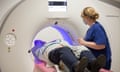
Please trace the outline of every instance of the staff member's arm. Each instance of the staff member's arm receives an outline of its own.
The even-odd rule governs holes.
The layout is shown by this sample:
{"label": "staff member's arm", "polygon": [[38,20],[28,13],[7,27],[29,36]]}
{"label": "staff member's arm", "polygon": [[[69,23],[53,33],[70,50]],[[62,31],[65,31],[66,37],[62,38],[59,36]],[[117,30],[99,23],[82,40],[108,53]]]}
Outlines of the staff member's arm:
{"label": "staff member's arm", "polygon": [[80,44],[94,49],[101,50],[99,49],[104,49],[106,47],[104,46],[106,45],[102,44],[99,45],[94,42],[85,41],[83,38],[79,38],[78,41]]}

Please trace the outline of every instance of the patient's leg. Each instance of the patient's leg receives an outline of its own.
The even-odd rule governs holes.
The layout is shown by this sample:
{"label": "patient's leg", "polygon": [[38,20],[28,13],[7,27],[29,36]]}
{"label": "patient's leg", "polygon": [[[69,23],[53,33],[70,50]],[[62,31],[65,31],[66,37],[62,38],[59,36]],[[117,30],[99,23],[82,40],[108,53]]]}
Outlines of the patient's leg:
{"label": "patient's leg", "polygon": [[62,60],[65,65],[69,68],[70,72],[83,72],[84,68],[86,67],[88,62],[87,63],[87,58],[83,58],[79,61],[77,58],[77,56],[76,58],[72,51],[69,47],[61,47],[63,48],[59,48],[54,50],[49,53],[49,58],[51,61],[52,62],[59,65],[60,60]]}
{"label": "patient's leg", "polygon": [[80,55],[80,58],[84,57],[84,56],[88,58],[89,59],[89,63],[95,60],[96,60],[96,58],[92,53],[91,51],[87,50],[83,51],[82,51]]}
{"label": "patient's leg", "polygon": [[89,60],[88,67],[87,68],[93,72],[98,72],[100,68],[103,68],[105,66],[106,62],[106,57],[103,55],[101,55],[96,58],[95,57],[92,53],[91,51],[85,51],[81,52],[81,53],[80,57],[84,57],[84,56],[88,58]]}

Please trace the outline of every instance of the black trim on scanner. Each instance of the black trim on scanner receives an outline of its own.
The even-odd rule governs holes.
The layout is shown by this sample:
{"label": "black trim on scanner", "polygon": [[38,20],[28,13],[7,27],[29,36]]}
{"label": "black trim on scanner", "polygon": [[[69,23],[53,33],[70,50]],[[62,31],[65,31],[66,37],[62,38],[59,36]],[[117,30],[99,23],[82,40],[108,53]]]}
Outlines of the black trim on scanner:
{"label": "black trim on scanner", "polygon": [[50,6],[67,6],[67,2],[65,1],[49,1],[48,4]]}

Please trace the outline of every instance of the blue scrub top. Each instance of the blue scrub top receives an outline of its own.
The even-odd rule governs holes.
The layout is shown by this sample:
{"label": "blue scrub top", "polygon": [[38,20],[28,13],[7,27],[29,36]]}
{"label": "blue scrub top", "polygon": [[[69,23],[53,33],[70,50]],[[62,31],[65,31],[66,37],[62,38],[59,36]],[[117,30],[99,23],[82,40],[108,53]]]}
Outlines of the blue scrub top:
{"label": "blue scrub top", "polygon": [[100,54],[104,54],[107,58],[107,60],[110,60],[111,58],[111,51],[108,38],[106,33],[103,27],[99,22],[94,22],[96,23],[92,25],[88,30],[85,37],[85,40],[88,41],[94,42],[99,45],[102,44],[106,45],[105,46],[105,48],[100,50],[96,50],[89,47],[88,47],[96,57],[100,55]]}

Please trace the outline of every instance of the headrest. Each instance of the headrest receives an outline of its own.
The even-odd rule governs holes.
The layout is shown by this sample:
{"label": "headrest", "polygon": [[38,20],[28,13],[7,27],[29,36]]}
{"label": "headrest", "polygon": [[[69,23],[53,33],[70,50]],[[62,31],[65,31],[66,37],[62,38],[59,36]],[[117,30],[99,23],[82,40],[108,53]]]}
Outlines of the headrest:
{"label": "headrest", "polygon": [[41,40],[35,40],[34,42],[34,46],[39,46],[39,47],[43,46],[46,42]]}

